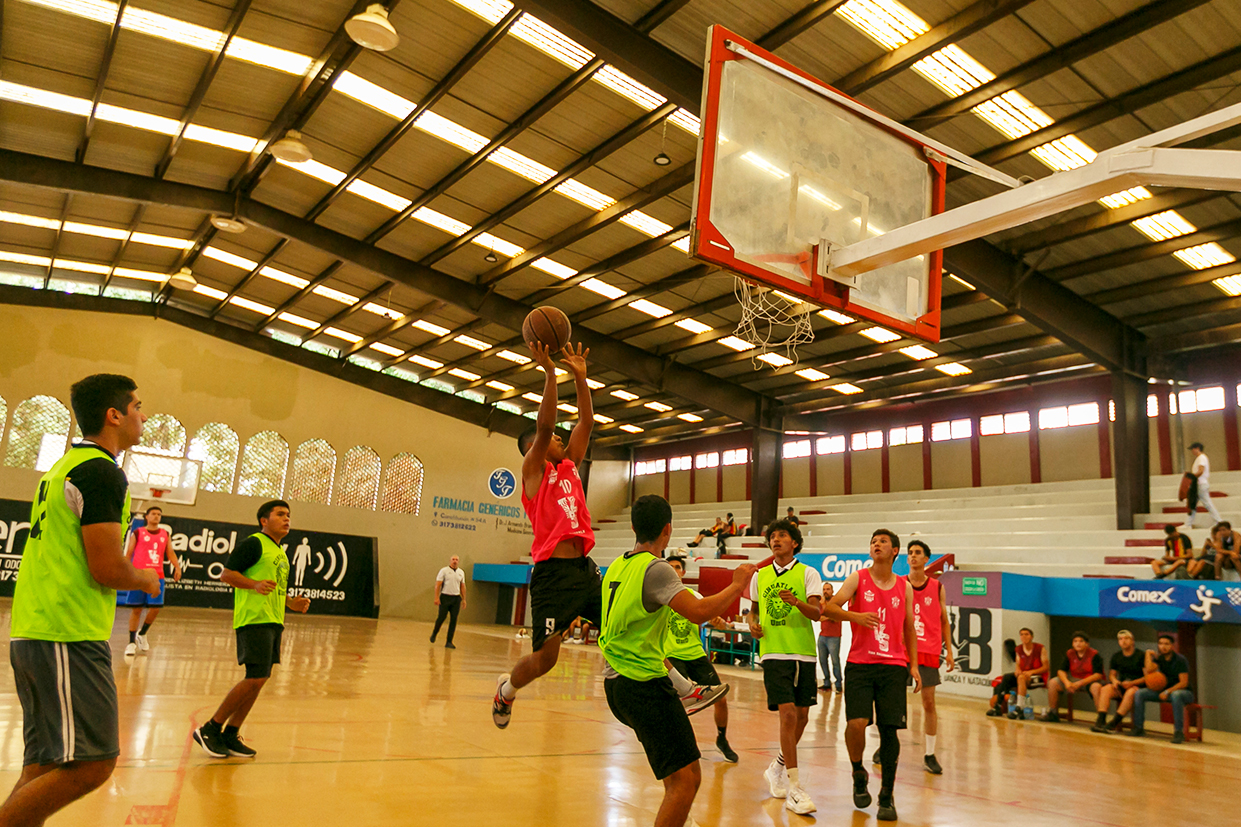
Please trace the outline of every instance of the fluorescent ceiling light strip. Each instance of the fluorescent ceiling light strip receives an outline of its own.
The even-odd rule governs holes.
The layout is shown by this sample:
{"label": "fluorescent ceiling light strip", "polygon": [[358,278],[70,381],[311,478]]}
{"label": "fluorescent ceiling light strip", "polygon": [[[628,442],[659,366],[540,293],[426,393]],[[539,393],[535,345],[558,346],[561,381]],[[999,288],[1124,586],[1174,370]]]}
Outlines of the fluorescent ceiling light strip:
{"label": "fluorescent ceiling light strip", "polygon": [[693,334],[698,335],[711,331],[712,327],[694,319],[681,319],[674,323],[676,326],[688,331]]}
{"label": "fluorescent ceiling light strip", "polygon": [[887,0],[852,0],[836,10],[835,14],[840,15],[890,51],[906,43],[931,29],[926,22],[901,5]]}
{"label": "fluorescent ceiling light strip", "polygon": [[392,308],[379,305],[373,302],[368,302],[363,307],[367,312],[394,320],[399,320],[405,318],[405,314]]}
{"label": "fluorescent ceiling light strip", "polygon": [[327,327],[323,332],[327,335],[347,341],[351,343],[356,343],[362,340],[362,336],[334,327]]}
{"label": "fluorescent ceiling light strip", "polygon": [[382,343],[373,343],[368,346],[372,349],[390,356],[400,356],[404,351],[398,348]]}
{"label": "fluorescent ceiling light strip", "polygon": [[241,269],[252,270],[257,266],[257,262],[248,259],[236,254],[231,253],[216,247],[210,246],[203,250],[202,254],[204,256]]}
{"label": "fluorescent ceiling light strip", "polygon": [[578,271],[547,258],[543,257],[531,262],[531,266],[560,279],[566,279],[577,274]]}
{"label": "fluorescent ceiling light strip", "polygon": [[174,249],[190,249],[195,242],[191,239],[182,239],[141,232],[133,232],[130,237],[130,243],[136,243],[169,248]]}
{"label": "fluorescent ceiling light strip", "polygon": [[110,265],[62,259],[55,259],[54,268],[58,269],[106,275],[111,269]]}
{"label": "fluorescent ceiling light strip", "polygon": [[624,214],[618,221],[653,238],[664,234],[672,230],[672,226],[637,210]]}
{"label": "fluorescent ceiling light strip", "polygon": [[277,318],[290,324],[310,330],[317,329],[319,325],[317,322],[295,314],[287,312],[281,312]]}
{"label": "fluorescent ceiling light strip", "polygon": [[458,342],[464,345],[481,351],[489,349],[491,345],[481,340],[476,339],[467,335],[462,334],[455,337],[454,341]]}
{"label": "fluorescent ceiling light strip", "polygon": [[512,258],[524,253],[524,248],[512,243],[499,238],[488,233],[481,233],[475,238],[474,243],[482,247],[486,247],[497,253]]}
{"label": "fluorescent ceiling light strip", "polygon": [[62,228],[65,232],[69,232],[97,237],[108,238],[116,240],[124,240],[129,234],[128,230],[121,229],[70,221],[65,221]]}
{"label": "fluorescent ceiling light strip", "polygon": [[227,297],[227,293],[223,291],[201,284],[197,284],[192,292],[217,300],[222,300]]}
{"label": "fluorescent ceiling light strip", "polygon": [[400,212],[412,204],[411,200],[395,194],[356,178],[346,187],[347,191],[385,207],[395,212]]}
{"label": "fluorescent ceiling light strip", "polygon": [[296,287],[298,289],[304,288],[309,282],[308,280],[294,275],[270,266],[265,266],[259,272],[259,274],[276,281]]}
{"label": "fluorescent ceiling light strip", "polygon": [[0,222],[25,226],[35,227],[45,229],[56,230],[60,228],[61,223],[58,219],[46,218],[5,211],[0,210]]}
{"label": "fluorescent ceiling light strip", "polygon": [[162,283],[168,278],[167,274],[161,272],[157,272],[121,267],[117,267],[113,269],[113,275],[116,277],[133,279],[145,281]]}
{"label": "fluorescent ceiling light strip", "polygon": [[351,306],[357,303],[358,298],[339,290],[322,285],[318,285],[311,290],[315,294],[346,305]]}
{"label": "fluorescent ceiling light strip", "polygon": [[1149,216],[1134,221],[1130,224],[1153,241],[1161,241],[1192,233],[1198,229],[1172,209],[1164,212]]}
{"label": "fluorescent ceiling light strip", "polygon": [[617,299],[625,295],[624,291],[596,278],[592,278],[582,282],[578,286],[603,296],[611,300]]}
{"label": "fluorescent ceiling light strip", "polygon": [[656,304],[644,299],[638,299],[627,306],[656,318],[662,318],[666,316],[671,315],[672,311],[665,307]]}
{"label": "fluorescent ceiling light strip", "polygon": [[1174,252],[1173,256],[1193,269],[1200,270],[1233,262],[1236,258],[1214,241]]}
{"label": "fluorescent ceiling light strip", "polygon": [[229,303],[254,312],[266,315],[274,312],[274,308],[238,295],[234,295],[229,299]]}
{"label": "fluorescent ceiling light strip", "polygon": [[423,319],[419,319],[411,324],[411,326],[432,334],[436,336],[442,336],[447,335],[450,331],[449,329]]}

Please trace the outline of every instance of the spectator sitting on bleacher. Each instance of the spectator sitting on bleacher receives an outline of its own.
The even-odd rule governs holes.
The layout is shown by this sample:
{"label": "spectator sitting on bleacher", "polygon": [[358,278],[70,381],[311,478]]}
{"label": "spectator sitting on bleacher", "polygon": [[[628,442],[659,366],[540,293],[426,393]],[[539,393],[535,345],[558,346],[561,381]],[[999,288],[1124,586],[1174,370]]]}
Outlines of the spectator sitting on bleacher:
{"label": "spectator sitting on bleacher", "polygon": [[1171,703],[1173,712],[1174,728],[1172,743],[1177,744],[1184,742],[1184,707],[1193,702],[1193,693],[1189,685],[1189,665],[1185,657],[1174,651],[1172,634],[1159,634],[1158,643],[1158,654],[1150,650],[1146,650],[1145,661],[1148,683],[1153,681],[1150,676],[1155,670],[1161,674],[1165,688],[1160,691],[1147,687],[1138,690],[1133,711],[1133,729],[1127,734],[1139,737],[1144,736],[1145,704],[1154,701]]}
{"label": "spectator sitting on bleacher", "polygon": [[1164,579],[1170,577],[1174,579],[1186,579],[1188,575],[1188,567],[1193,558],[1193,540],[1188,536],[1178,531],[1175,525],[1169,523],[1164,529],[1166,536],[1164,541],[1165,555],[1151,563],[1156,579]]}
{"label": "spectator sitting on bleacher", "polygon": [[699,531],[693,541],[687,543],[687,547],[697,547],[705,538],[719,536],[724,530],[726,526],[725,520],[716,516],[714,526]]}
{"label": "spectator sitting on bleacher", "polygon": [[1224,570],[1229,569],[1234,573],[1233,577],[1241,576],[1241,534],[1233,530],[1229,522],[1222,521],[1212,529],[1212,537],[1207,542],[1214,552],[1214,580],[1224,580]]}
{"label": "spectator sitting on bleacher", "polygon": [[786,515],[786,519],[790,522],[799,527],[804,524],[795,513],[794,507],[791,506],[787,508]]}
{"label": "spectator sitting on bleacher", "polygon": [[1097,704],[1103,678],[1103,667],[1101,655],[1090,646],[1089,639],[1085,632],[1077,631],[1073,633],[1071,648],[1067,652],[1057,675],[1048,682],[1048,710],[1038,719],[1045,722],[1059,722],[1058,707],[1059,696],[1063,691],[1067,696],[1067,703],[1071,707],[1074,694],[1078,692],[1088,692]]}
{"label": "spectator sitting on bleacher", "polygon": [[1015,671],[1004,675],[995,689],[987,715],[991,717],[1003,717],[1006,712],[1008,694],[1016,689],[1016,705],[1006,713],[1011,720],[1023,718],[1023,709],[1029,689],[1044,685],[1049,669],[1049,661],[1044,655],[1044,645],[1033,642],[1033,631],[1027,628],[1022,628],[1019,634],[1021,642],[1015,649]]}
{"label": "spectator sitting on bleacher", "polygon": [[1229,523],[1223,522],[1215,524],[1212,529],[1202,548],[1188,564],[1188,575],[1190,579],[1201,580],[1215,580],[1220,567],[1217,563],[1217,558],[1221,550],[1233,551],[1237,546],[1236,539]]}
{"label": "spectator sitting on bleacher", "polygon": [[[1098,696],[1097,717],[1092,732],[1115,732],[1119,730],[1124,717],[1133,706],[1137,693],[1145,684],[1145,654],[1136,650],[1134,637],[1130,631],[1122,630],[1117,633],[1117,640],[1122,650],[1112,655],[1109,664],[1108,682],[1104,684]],[[1110,723],[1105,724],[1108,708],[1114,698],[1117,702],[1117,711]]]}

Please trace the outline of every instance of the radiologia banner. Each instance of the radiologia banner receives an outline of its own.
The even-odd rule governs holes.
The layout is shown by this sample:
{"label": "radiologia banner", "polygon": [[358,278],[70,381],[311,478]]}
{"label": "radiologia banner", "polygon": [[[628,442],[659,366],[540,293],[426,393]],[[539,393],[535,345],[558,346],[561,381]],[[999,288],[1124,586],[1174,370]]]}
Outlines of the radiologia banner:
{"label": "radiologia banner", "polygon": [[[374,538],[293,528],[282,544],[290,560],[288,588],[290,595],[310,597],[310,613],[376,617],[375,590],[377,542]],[[169,516],[163,526],[170,532],[170,546],[182,563],[182,581],[172,581],[172,565],[166,565],[166,605],[232,609],[234,590],[219,579],[232,548],[257,530],[255,526]],[[0,498],[0,596],[12,596],[22,551],[29,529],[30,503]]]}

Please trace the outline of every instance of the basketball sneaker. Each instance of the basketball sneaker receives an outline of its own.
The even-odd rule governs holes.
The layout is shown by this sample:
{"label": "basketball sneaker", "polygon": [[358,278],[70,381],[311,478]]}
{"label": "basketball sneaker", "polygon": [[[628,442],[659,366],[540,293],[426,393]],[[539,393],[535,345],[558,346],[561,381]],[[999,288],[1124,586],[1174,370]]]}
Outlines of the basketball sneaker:
{"label": "basketball sneaker", "polygon": [[209,757],[220,758],[226,758],[229,754],[228,746],[224,742],[221,731],[213,729],[208,729],[205,724],[194,731],[193,739]]}
{"label": "basketball sneaker", "polygon": [[695,685],[689,694],[682,696],[681,701],[688,715],[693,715],[711,706],[725,696],[731,688],[727,683],[714,686]]}
{"label": "basketball sneaker", "polygon": [[1011,720],[1023,720],[1025,716],[1023,710],[1020,708],[1015,707],[1007,713],[1007,717]]}
{"label": "basketball sneaker", "polygon": [[785,801],[785,807],[792,812],[801,815],[806,815],[816,811],[816,806],[806,791],[799,786],[793,786],[789,788]]}
{"label": "basketball sneaker", "polygon": [[938,775],[942,773],[942,768],[934,754],[924,756],[924,767],[927,772]]}
{"label": "basketball sneaker", "polygon": [[501,692],[501,687],[510,679],[510,674],[506,673],[498,676],[496,692],[493,701],[493,721],[498,728],[504,729],[509,725],[513,701],[505,700]]}
{"label": "basketball sneaker", "polygon": [[780,764],[778,759],[773,759],[763,774],[769,785],[769,792],[772,797],[781,799],[786,798],[789,792],[789,784],[787,774],[784,766]]}
{"label": "basketball sneaker", "polygon": [[869,807],[872,802],[872,798],[867,788],[869,777],[869,773],[864,770],[855,770],[853,773],[853,799],[856,808],[861,809]]}
{"label": "basketball sneaker", "polygon": [[137,653],[137,644],[132,642],[127,644],[124,652],[125,656],[135,656]]}
{"label": "basketball sneaker", "polygon": [[1061,721],[1057,711],[1053,709],[1050,709],[1036,719],[1040,721],[1051,723],[1058,723]]}
{"label": "basketball sneaker", "polygon": [[221,737],[229,755],[237,757],[256,757],[256,751],[245,744],[239,734],[223,733]]}
{"label": "basketball sneaker", "polygon": [[724,735],[718,735],[715,743],[727,762],[736,764],[739,760],[739,756],[731,747]]}
{"label": "basketball sneaker", "polygon": [[145,635],[139,634],[136,636],[136,640],[139,650],[144,652],[149,650],[149,644]]}
{"label": "basketball sneaker", "polygon": [[879,794],[877,814],[877,820],[882,821],[895,821],[899,819],[894,804],[893,795],[891,791],[885,792],[882,788]]}

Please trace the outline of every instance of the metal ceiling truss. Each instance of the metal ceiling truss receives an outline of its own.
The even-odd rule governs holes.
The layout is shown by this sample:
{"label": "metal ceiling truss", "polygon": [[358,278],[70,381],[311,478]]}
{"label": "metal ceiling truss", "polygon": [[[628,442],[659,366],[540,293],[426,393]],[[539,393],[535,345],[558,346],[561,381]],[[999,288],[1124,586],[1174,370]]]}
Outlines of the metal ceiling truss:
{"label": "metal ceiling truss", "polygon": [[128,4],[128,0],[119,0],[115,17],[110,29],[108,41],[105,46],[92,97],[92,103],[85,124],[82,136],[74,158],[79,162],[83,162],[92,136],[97,110],[104,92],[109,71],[121,30],[121,21]]}

